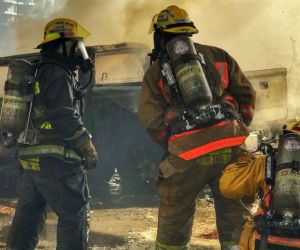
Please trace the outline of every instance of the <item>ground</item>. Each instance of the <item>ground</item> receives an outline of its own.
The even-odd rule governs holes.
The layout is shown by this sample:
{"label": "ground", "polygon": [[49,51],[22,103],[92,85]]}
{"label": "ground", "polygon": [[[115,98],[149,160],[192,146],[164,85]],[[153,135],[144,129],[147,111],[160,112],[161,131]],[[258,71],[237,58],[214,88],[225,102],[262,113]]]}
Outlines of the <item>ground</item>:
{"label": "ground", "polygon": [[[93,201],[91,215],[90,250],[138,250],[153,249],[156,235],[157,214],[158,210],[156,205],[144,207],[116,207],[105,208],[101,202]],[[191,242],[191,249],[196,250],[219,250],[219,245],[215,228],[215,219],[213,203],[208,199],[199,199],[197,203],[197,211],[195,217],[195,221],[193,229],[193,236]],[[13,217],[14,209],[17,200],[6,200],[0,201],[0,231],[0,249],[5,249],[5,241],[10,223]],[[48,215],[47,223],[42,232],[40,237],[40,241],[37,249],[51,250],[55,249],[56,221],[56,216],[50,211]]]}

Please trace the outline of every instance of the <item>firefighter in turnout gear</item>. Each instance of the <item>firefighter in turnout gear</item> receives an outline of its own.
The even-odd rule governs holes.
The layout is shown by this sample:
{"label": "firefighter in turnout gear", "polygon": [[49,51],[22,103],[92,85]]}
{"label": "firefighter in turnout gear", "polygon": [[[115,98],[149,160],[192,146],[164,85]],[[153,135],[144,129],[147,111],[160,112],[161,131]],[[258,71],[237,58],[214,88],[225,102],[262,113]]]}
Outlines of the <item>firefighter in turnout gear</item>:
{"label": "firefighter in turnout gear", "polygon": [[78,250],[87,249],[89,225],[89,194],[85,170],[94,168],[97,163],[97,154],[91,140],[91,136],[85,127],[81,119],[80,106],[82,102],[82,93],[80,86],[75,77],[75,73],[80,66],[82,70],[92,70],[92,63],[88,57],[82,40],[87,37],[90,33],[74,20],[63,18],[51,20],[45,27],[44,39],[37,48],[41,49],[41,59],[33,63],[37,67],[33,91],[33,103],[28,126],[19,136],[18,153],[23,172],[18,189],[20,197],[7,241],[7,249],[19,250],[30,249],[35,249],[38,242],[38,235],[44,224],[46,217],[46,203],[58,215],[57,236],[57,249],[64,250]]}
{"label": "firefighter in turnout gear", "polygon": [[255,91],[234,59],[223,50],[215,47],[193,43],[190,37],[198,31],[185,10],[173,5],[166,8],[154,17],[149,31],[154,33],[154,47],[151,57],[152,64],[144,76],[139,105],[139,118],[142,124],[154,141],[166,148],[166,154],[159,167],[160,171],[157,180],[157,190],[160,201],[156,245],[156,249],[171,250],[179,250],[188,249],[189,242],[192,232],[193,218],[195,210],[196,197],[205,184],[209,185],[214,196],[217,220],[217,226],[222,250],[237,249],[245,211],[238,202],[226,199],[219,191],[219,180],[221,172],[229,163],[234,161],[243,148],[243,143],[248,134],[247,126],[251,124],[255,101]]}
{"label": "firefighter in turnout gear", "polygon": [[299,211],[300,197],[299,191],[300,183],[299,153],[300,147],[300,122],[290,122],[286,127],[285,125],[279,138],[278,149],[269,148],[265,155],[256,155],[246,152],[240,154],[236,162],[226,167],[220,179],[220,189],[222,194],[229,199],[239,199],[249,202],[254,201],[257,196],[260,198],[260,205],[256,212],[246,222],[242,230],[239,246],[241,250],[293,250],[300,249],[300,209]]}

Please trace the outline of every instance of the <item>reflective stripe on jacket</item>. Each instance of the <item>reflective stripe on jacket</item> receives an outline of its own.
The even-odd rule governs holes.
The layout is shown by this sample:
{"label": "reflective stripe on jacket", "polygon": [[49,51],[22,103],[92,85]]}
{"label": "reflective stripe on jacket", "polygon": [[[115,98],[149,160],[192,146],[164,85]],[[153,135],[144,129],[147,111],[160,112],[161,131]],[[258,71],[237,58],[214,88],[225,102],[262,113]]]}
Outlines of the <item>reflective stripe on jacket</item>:
{"label": "reflective stripe on jacket", "polygon": [[18,149],[18,154],[20,159],[26,159],[38,157],[54,157],[60,159],[65,162],[70,163],[82,163],[82,159],[74,150],[65,148],[65,147],[61,145],[46,144],[44,145],[38,145],[22,147],[20,145]]}
{"label": "reflective stripe on jacket", "polygon": [[34,99],[31,117],[33,128],[30,127],[27,134],[28,139],[25,144],[19,144],[18,151],[19,157],[23,162],[25,167],[33,164],[24,162],[33,158],[48,157],[54,157],[70,163],[82,163],[82,159],[75,151],[64,146],[66,143],[65,138],[71,138],[77,131],[82,129],[83,123],[81,120],[79,109],[79,101],[75,98],[77,89],[76,80],[73,73],[77,68],[59,58],[45,57],[37,73],[37,80],[34,87]]}
{"label": "reflective stripe on jacket", "polygon": [[168,148],[169,152],[176,155],[185,160],[191,160],[198,157],[217,150],[236,146],[243,144],[247,136],[247,132],[237,121],[233,120],[234,121],[223,121],[213,125],[209,127],[197,129],[175,135],[169,138],[168,144]]}

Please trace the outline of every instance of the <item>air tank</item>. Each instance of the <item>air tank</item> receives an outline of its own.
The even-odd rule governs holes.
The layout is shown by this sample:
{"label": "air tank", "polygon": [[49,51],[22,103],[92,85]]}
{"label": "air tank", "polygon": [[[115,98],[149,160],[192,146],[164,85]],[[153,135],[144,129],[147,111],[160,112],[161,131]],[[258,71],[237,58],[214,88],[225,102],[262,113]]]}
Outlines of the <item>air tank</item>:
{"label": "air tank", "polygon": [[190,37],[182,35],[184,36],[177,36],[172,39],[167,43],[166,47],[168,55],[170,59],[170,65],[173,70],[186,107],[195,110],[203,108],[212,104],[212,94],[206,77],[203,69],[200,62],[193,42]]}
{"label": "air tank", "polygon": [[8,133],[15,134],[20,134],[24,130],[27,123],[30,108],[30,104],[32,100],[33,84],[32,82],[35,74],[35,70],[31,63],[25,60],[20,59],[16,59],[11,62],[9,66],[8,71],[7,79],[5,83],[4,93],[1,110],[0,117],[0,127],[1,131]]}
{"label": "air tank", "polygon": [[300,215],[300,136],[294,133],[288,133],[281,136],[279,141],[277,157],[277,162],[275,178],[274,195],[274,207],[275,213],[285,217],[291,217]]}

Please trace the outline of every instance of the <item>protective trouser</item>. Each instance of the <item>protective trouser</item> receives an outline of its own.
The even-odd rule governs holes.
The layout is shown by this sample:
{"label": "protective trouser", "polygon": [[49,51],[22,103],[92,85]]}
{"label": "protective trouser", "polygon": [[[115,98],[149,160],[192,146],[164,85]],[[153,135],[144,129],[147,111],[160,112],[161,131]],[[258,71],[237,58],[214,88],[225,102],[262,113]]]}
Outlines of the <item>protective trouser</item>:
{"label": "protective trouser", "polygon": [[188,249],[188,245],[191,237],[196,201],[196,197],[205,184],[209,185],[213,193],[216,215],[216,222],[222,249],[238,249],[238,244],[244,220],[243,215],[248,213],[238,201],[226,199],[220,192],[219,187],[219,180],[222,170],[231,162],[235,159],[240,149],[235,149],[227,148],[190,161],[186,161],[180,158],[170,154],[161,163],[160,168],[169,167],[174,167],[178,169],[189,169],[181,173],[177,173],[167,178],[159,176],[157,182],[157,189],[160,200],[156,249],[169,250],[181,250]]}
{"label": "protective trouser", "polygon": [[19,183],[18,191],[20,197],[7,241],[7,249],[20,250],[34,250],[38,242],[38,235],[44,225],[46,217],[45,207],[47,203],[58,216],[57,235],[57,250],[83,250],[87,249],[88,234],[89,226],[89,205],[88,207],[89,193],[85,173],[81,165],[70,164],[65,163],[57,158],[39,158],[39,170],[35,170],[25,169]]}

